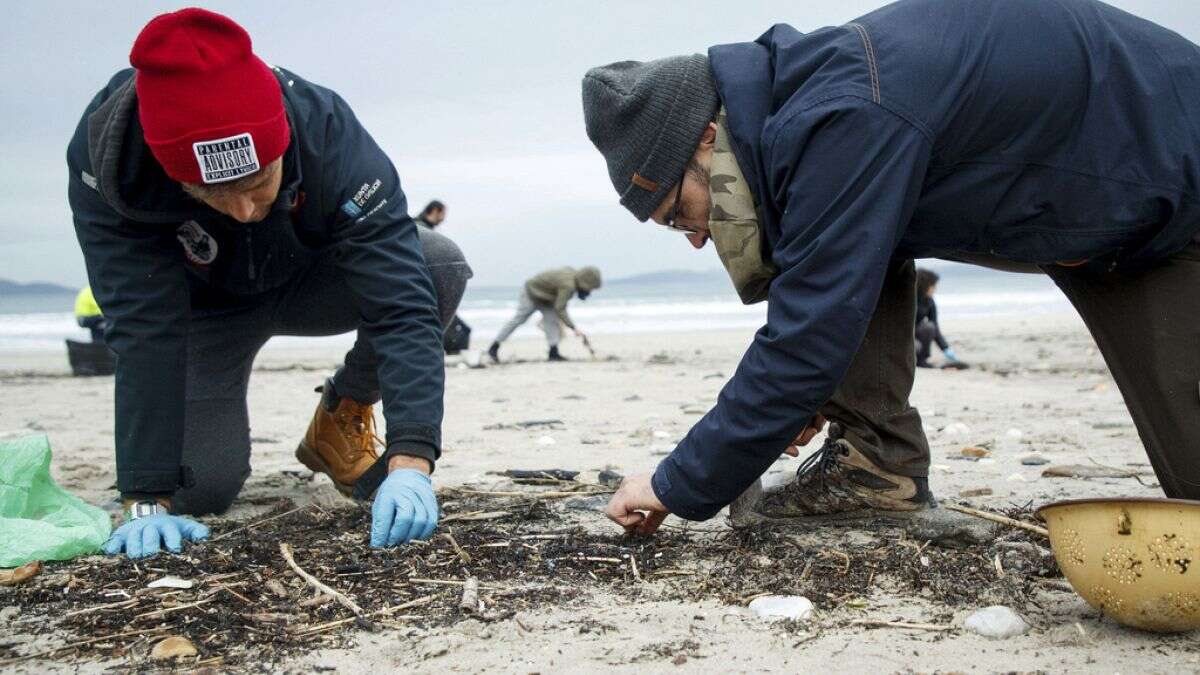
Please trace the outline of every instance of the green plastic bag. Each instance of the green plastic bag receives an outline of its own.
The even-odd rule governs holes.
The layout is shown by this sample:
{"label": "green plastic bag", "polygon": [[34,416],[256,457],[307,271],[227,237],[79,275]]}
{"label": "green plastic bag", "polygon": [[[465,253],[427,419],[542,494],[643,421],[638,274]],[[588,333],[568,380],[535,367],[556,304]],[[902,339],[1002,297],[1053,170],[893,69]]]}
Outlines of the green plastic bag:
{"label": "green plastic bag", "polygon": [[109,515],[101,509],[87,504],[54,483],[49,471],[51,452],[49,441],[44,434],[0,442],[0,567],[16,567],[35,560],[63,560],[97,552],[110,535],[111,523]]}

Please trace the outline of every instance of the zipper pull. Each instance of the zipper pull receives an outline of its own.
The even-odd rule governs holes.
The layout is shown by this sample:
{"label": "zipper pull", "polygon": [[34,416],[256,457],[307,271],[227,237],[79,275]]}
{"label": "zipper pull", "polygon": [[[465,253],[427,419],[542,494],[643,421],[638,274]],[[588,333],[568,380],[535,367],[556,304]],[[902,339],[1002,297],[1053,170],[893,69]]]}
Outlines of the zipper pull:
{"label": "zipper pull", "polygon": [[252,281],[256,279],[256,272],[254,264],[254,255],[252,233],[247,226],[246,233],[247,254],[248,260],[248,278]]}

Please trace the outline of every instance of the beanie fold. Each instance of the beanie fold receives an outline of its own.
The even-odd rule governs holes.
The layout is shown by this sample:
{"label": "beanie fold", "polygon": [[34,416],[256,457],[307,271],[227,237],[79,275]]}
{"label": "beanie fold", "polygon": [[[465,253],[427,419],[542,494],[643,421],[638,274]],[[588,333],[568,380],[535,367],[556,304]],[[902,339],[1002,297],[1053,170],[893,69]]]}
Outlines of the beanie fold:
{"label": "beanie fold", "polygon": [[284,154],[291,136],[279,81],[269,67],[252,52],[250,38],[243,28],[227,17],[202,9],[192,8],[158,16],[146,25],[136,40],[129,59],[137,70],[135,83],[139,117],[147,145],[168,176],[179,182],[209,184],[228,182],[255,173]]}
{"label": "beanie fold", "polygon": [[676,185],[694,154],[707,125],[714,120],[720,103],[706,55],[694,54],[667,58],[644,63],[631,61],[619,62],[589,70],[583,81],[583,106],[588,136],[606,160],[611,180],[622,204],[640,221],[646,221]]}

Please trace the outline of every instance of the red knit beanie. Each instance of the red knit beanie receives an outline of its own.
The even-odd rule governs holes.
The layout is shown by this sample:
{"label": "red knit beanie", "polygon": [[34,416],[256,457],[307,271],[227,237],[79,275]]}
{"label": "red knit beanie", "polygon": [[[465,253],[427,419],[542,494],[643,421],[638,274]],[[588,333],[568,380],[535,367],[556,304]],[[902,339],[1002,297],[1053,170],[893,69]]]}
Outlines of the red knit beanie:
{"label": "red knit beanie", "polygon": [[135,67],[138,110],[146,142],[166,173],[175,181],[206,184],[223,183],[253,173],[280,157],[287,148],[290,135],[279,83],[268,66],[252,52],[250,37],[242,27],[223,15],[196,7],[157,16],[145,26],[133,44],[129,62]]}

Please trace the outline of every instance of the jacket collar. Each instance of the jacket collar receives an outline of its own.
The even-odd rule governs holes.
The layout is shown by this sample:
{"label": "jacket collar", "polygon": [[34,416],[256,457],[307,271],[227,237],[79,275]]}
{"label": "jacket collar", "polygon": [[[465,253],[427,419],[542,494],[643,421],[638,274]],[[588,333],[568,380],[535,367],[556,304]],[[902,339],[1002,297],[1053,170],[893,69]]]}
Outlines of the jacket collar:
{"label": "jacket collar", "polygon": [[718,93],[726,112],[727,125],[734,154],[747,183],[760,204],[769,215],[772,200],[762,192],[767,180],[762,169],[764,165],[760,140],[770,111],[772,83],[769,52],[763,45],[756,43],[736,43],[710,47],[709,58]]}

